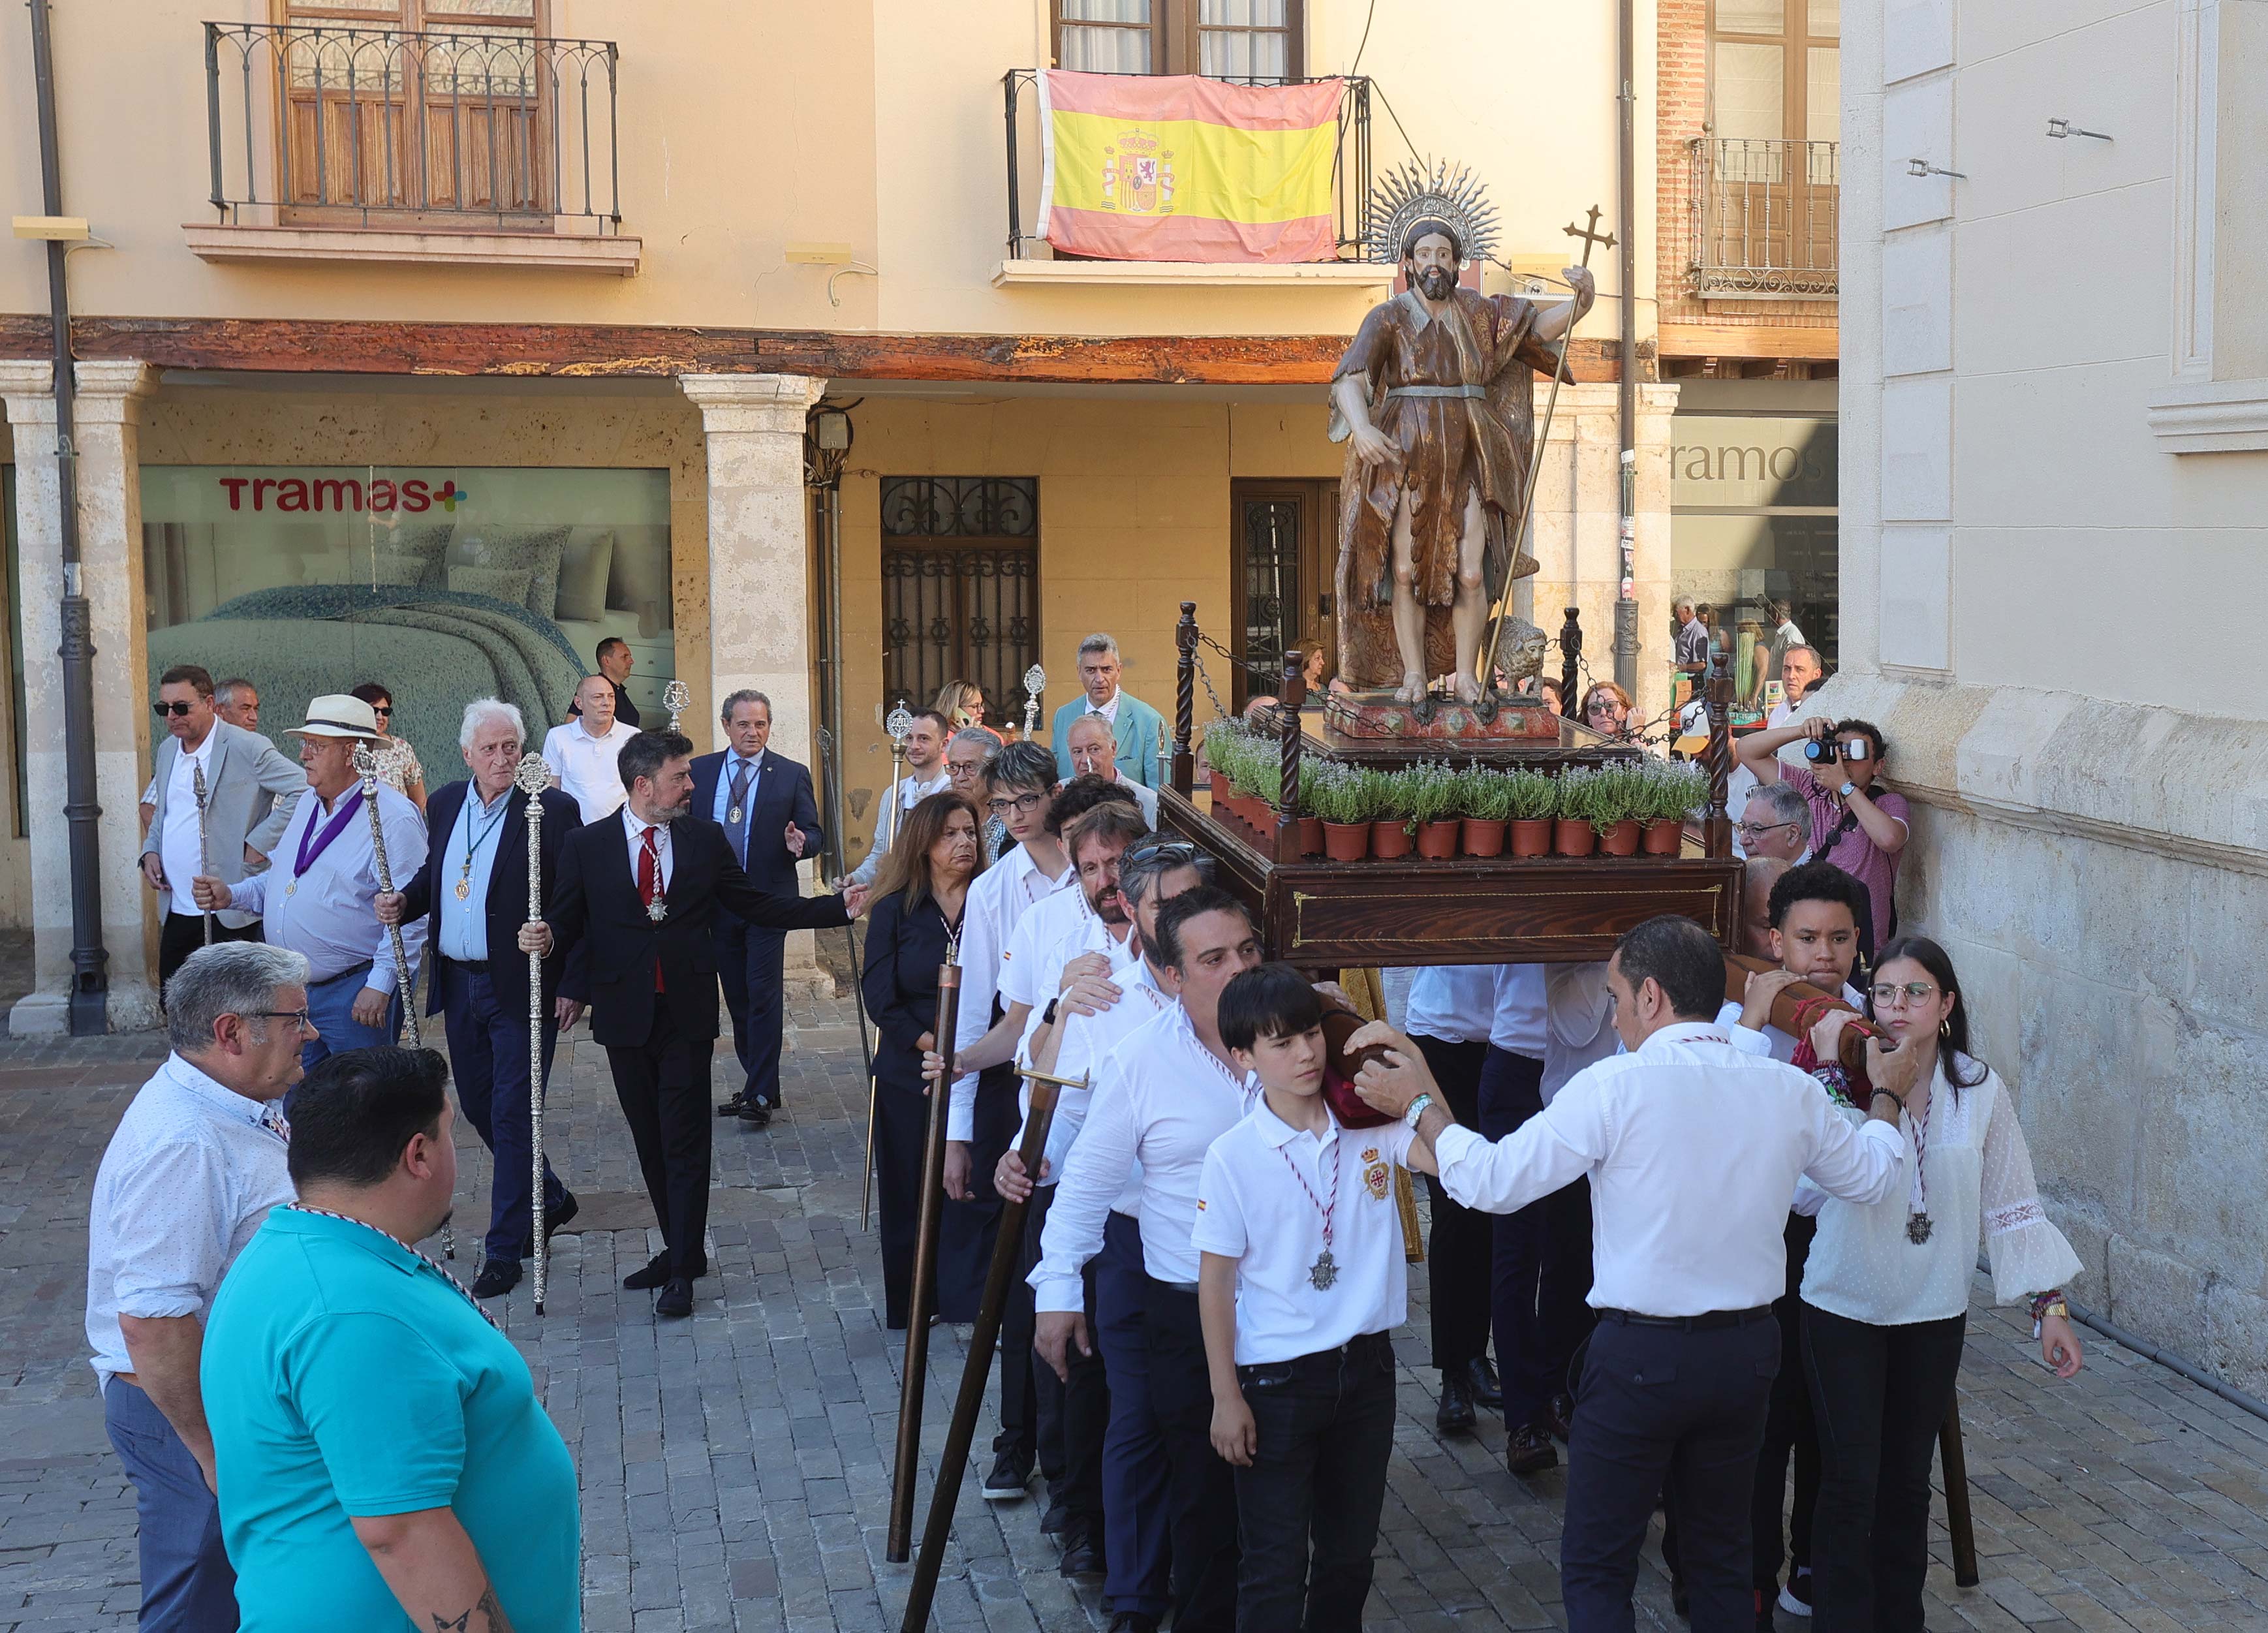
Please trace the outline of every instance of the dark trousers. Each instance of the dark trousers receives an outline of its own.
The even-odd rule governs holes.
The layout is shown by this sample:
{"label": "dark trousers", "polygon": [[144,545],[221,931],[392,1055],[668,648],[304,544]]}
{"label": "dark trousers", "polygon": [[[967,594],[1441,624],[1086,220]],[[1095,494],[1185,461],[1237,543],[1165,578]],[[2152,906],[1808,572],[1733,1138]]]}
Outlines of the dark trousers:
{"label": "dark trousers", "polygon": [[917,1090],[899,1086],[889,1075],[880,1078],[874,1100],[875,1193],[884,1280],[886,1328],[902,1331],[909,1319],[917,1234],[925,1132],[930,1101]]}
{"label": "dark trousers", "polygon": [[[490,1218],[483,1252],[488,1258],[519,1261],[533,1253],[532,1206],[533,1169],[532,1115],[527,1017],[502,1003],[486,965],[436,960],[436,979],[442,983],[444,1026],[460,1107],[493,1156]],[[555,1218],[569,1195],[546,1158],[544,1183],[547,1219]],[[541,1035],[542,1069],[548,1080],[555,1048],[557,1026],[547,1010]]]}
{"label": "dark trousers", "polygon": [[[187,959],[204,944],[205,916],[199,914],[185,915],[168,910],[162,925],[158,950],[158,975],[161,990]],[[262,923],[257,918],[242,929],[230,929],[216,916],[213,920],[213,943],[262,941]]]}
{"label": "dark trousers", "polygon": [[[1452,1201],[1434,1175],[1424,1176],[1430,1198],[1431,1224],[1427,1240],[1426,1268],[1430,1299],[1432,1364],[1446,1374],[1466,1366],[1486,1352],[1491,1322],[1494,1217]],[[1490,1047],[1484,1042],[1455,1042],[1413,1034],[1455,1121],[1469,1128],[1479,1127],[1479,1085]]]}
{"label": "dark trousers", "polygon": [[[1016,1079],[1012,1068],[1002,1066],[980,1074],[974,1110],[969,1178],[970,1202],[947,1198],[943,1204],[938,1247],[937,1310],[946,1320],[959,1323],[974,1321],[979,1311],[998,1234],[1002,1203],[993,1186],[993,1173],[1020,1122]],[[1029,1379],[1030,1350],[1027,1344],[1022,1362],[1025,1376],[1020,1387],[1003,1400],[1003,1431],[1013,1425],[1020,1444],[1036,1445],[1035,1416]]]}
{"label": "dark trousers", "polygon": [[[1059,1379],[1049,1365],[1034,1361],[1031,1350],[1034,1316],[1026,1315],[1027,1325],[1013,1342],[1023,1350],[1021,1372],[1030,1382],[1036,1395],[1038,1460],[1054,1496],[1062,1502],[1071,1527],[1064,1537],[1093,1534],[1101,1544],[1103,1519],[1101,1481],[1102,1445],[1109,1417],[1109,1391],[1099,1345],[1084,1356],[1074,1343],[1067,1351],[1068,1379]],[[1027,1313],[1033,1307],[1027,1276],[1039,1261],[1045,1219],[1057,1194],[1055,1186],[1039,1187],[1026,1214],[1016,1287],[1023,1289],[1021,1303]],[[1096,1295],[1097,1262],[1091,1260],[1084,1270],[1085,1314],[1091,1337],[1100,1332]],[[1009,1335],[1004,1325],[1001,1377],[1004,1401],[1012,1384]],[[995,1451],[1007,1450],[1005,1423]],[[1016,1308],[1015,1288],[1012,1288],[1011,1310]]]}
{"label": "dark trousers", "polygon": [[1693,1633],[1749,1633],[1755,1625],[1748,1504],[1779,1350],[1779,1332],[1767,1308],[1739,1325],[1701,1328],[1643,1327],[1603,1315],[1580,1357],[1563,1534],[1562,1584],[1570,1633],[1630,1633],[1636,1624],[1631,1600],[1640,1553],[1654,1504],[1666,1491],[1679,1517],[1679,1559],[1690,1593]]}
{"label": "dark trousers", "polygon": [[1569,1375],[1573,1359],[1594,1327],[1595,1316],[1587,1300],[1594,1283],[1591,1195],[1587,1179],[1579,1179],[1543,1200],[1545,1215],[1545,1242],[1539,1278],[1539,1316],[1552,1393],[1572,1395],[1574,1386]]}
{"label": "dark trousers", "polygon": [[1922,1598],[1926,1569],[1931,1464],[1940,1427],[1954,1403],[1966,1316],[1891,1327],[1850,1320],[1807,1305],[1801,1310],[1804,1361],[1817,1428],[1822,1463],[1821,1489],[1814,1527],[1813,1581],[1815,1619],[1820,1633],[1915,1633],[1924,1628]]}
{"label": "dark trousers", "polygon": [[1233,1471],[1241,1547],[1236,1612],[1239,1633],[1358,1633],[1370,1588],[1395,1414],[1395,1360],[1389,1334],[1362,1335],[1337,1350],[1237,1369],[1242,1395],[1256,1421],[1254,1463]]}
{"label": "dark trousers", "polygon": [[188,1448],[148,1395],[136,1385],[113,1376],[102,1390],[107,1431],[136,1491],[141,1591],[139,1627],[145,1633],[230,1633],[239,1625],[233,1571],[225,1550],[216,1498]]}
{"label": "dark trousers", "polygon": [[[1539,1314],[1540,1276],[1545,1242],[1546,1204],[1541,1200],[1514,1212],[1493,1217],[1491,1287],[1491,1321],[1503,1394],[1503,1418],[1508,1431],[1540,1421],[1551,1394],[1557,1391]],[[1491,1044],[1477,1088],[1477,1128],[1491,1142],[1513,1133],[1540,1111],[1541,1062]]]}
{"label": "dark trousers", "polygon": [[1094,1342],[1105,1366],[1108,1394],[1108,1420],[1103,1440],[1101,1481],[1107,1541],[1106,1603],[1112,1611],[1162,1618],[1169,1605],[1168,1473],[1163,1436],[1150,1395],[1146,1324],[1147,1288],[1138,1221],[1114,1210],[1107,1219],[1103,1249],[1089,1265],[1094,1283]]}
{"label": "dark trousers", "polygon": [[1235,1626],[1238,1568],[1238,1508],[1233,1470],[1213,1449],[1210,1438],[1212,1402],[1197,1291],[1151,1278],[1147,1282],[1146,1328],[1151,1399],[1163,1435],[1169,1476],[1167,1504],[1171,1535],[1174,1624],[1179,1633],[1227,1633]]}
{"label": "dark trousers", "polygon": [[732,1024],[736,1054],[744,1075],[743,1098],[776,1108],[781,1103],[779,1072],[783,1033],[783,980],[784,931],[749,925],[728,915],[719,915],[714,935],[718,973]]}
{"label": "dark trousers", "polygon": [[709,1097],[713,1038],[690,1039],[681,1035],[666,1006],[657,1002],[651,1030],[643,1044],[608,1048],[613,1079],[664,1239],[669,1273],[673,1278],[693,1279],[707,1273],[704,1239],[709,1199],[714,1114]]}
{"label": "dark trousers", "polygon": [[[1791,1212],[1785,1233],[1787,1269],[1787,1290],[1772,1307],[1783,1340],[1781,1370],[1775,1379],[1755,1482],[1752,1518],[1754,1585],[1769,1596],[1777,1593],[1784,1556],[1793,1571],[1811,1565],[1814,1513],[1820,1490],[1820,1451],[1802,1357],[1800,1285],[1817,1225],[1814,1218]],[[1783,1526],[1790,1461],[1793,1464],[1793,1508]]]}

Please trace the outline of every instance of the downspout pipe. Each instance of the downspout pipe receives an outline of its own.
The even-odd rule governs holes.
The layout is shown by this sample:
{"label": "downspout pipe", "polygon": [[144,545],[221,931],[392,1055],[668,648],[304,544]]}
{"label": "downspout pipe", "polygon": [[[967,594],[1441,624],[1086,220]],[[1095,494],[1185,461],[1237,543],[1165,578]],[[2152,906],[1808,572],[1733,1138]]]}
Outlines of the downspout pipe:
{"label": "downspout pipe", "polygon": [[1618,246],[1620,257],[1621,315],[1618,379],[1619,460],[1618,592],[1615,608],[1614,666],[1616,682],[1628,695],[1637,695],[1639,644],[1634,585],[1637,357],[1635,154],[1635,0],[1619,0],[1617,68],[1618,78]]}
{"label": "downspout pipe", "polygon": [[[92,678],[94,658],[90,603],[85,592],[76,474],[75,398],[65,243],[51,239],[47,245],[51,318],[62,580],[60,614],[67,826],[72,923],[71,971],[67,1021],[72,1036],[100,1035],[107,1030],[107,952],[103,945]],[[48,0],[29,0],[44,212],[53,217],[63,214],[55,93]]]}

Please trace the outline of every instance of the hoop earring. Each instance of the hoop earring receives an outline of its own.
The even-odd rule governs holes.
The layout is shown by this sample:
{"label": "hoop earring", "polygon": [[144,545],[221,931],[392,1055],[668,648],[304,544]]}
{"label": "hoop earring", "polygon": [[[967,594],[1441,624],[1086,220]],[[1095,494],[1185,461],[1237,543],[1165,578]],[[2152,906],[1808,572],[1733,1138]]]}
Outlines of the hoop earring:
{"label": "hoop earring", "polygon": [[1940,1041],[1949,1039],[1949,1016],[1940,1023]]}

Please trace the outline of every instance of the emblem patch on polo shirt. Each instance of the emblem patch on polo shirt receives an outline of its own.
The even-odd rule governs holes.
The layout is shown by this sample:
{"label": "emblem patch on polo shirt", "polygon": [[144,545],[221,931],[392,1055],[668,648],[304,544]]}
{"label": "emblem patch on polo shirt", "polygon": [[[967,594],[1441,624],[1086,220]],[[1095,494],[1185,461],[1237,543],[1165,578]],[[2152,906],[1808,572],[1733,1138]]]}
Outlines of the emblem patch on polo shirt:
{"label": "emblem patch on polo shirt", "polygon": [[1364,1151],[1361,1159],[1366,1165],[1364,1181],[1366,1188],[1373,1198],[1381,1200],[1387,1195],[1390,1170],[1389,1166],[1381,1158],[1380,1149],[1373,1147]]}

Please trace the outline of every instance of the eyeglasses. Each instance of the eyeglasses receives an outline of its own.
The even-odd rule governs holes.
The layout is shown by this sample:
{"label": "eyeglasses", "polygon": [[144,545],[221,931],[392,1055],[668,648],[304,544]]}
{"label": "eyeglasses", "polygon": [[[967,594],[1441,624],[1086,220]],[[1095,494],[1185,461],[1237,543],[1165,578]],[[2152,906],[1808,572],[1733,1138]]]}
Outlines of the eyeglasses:
{"label": "eyeglasses", "polygon": [[1875,984],[1869,989],[1870,997],[1876,1007],[1900,1006],[1921,1004],[1937,994],[1940,989],[1929,982],[1915,982],[1901,984]]}
{"label": "eyeglasses", "polygon": [[194,705],[191,702],[184,701],[166,702],[161,701],[152,703],[153,712],[162,719],[169,715],[177,717],[185,717],[191,714]]}
{"label": "eyeglasses", "polygon": [[994,798],[988,802],[988,808],[991,814],[1004,818],[1010,815],[1023,816],[1034,810],[1048,798],[1046,794],[1035,791],[1010,798]]}
{"label": "eyeglasses", "polygon": [[313,1033],[315,1028],[309,1011],[304,1008],[294,1011],[260,1011],[254,1012],[262,1018],[285,1019],[293,1022],[297,1030],[302,1033]]}
{"label": "eyeglasses", "polygon": [[1613,716],[1620,712],[1621,705],[1611,698],[1599,698],[1586,705],[1585,713],[1590,716],[1605,715]]}
{"label": "eyeglasses", "polygon": [[1776,830],[1795,827],[1795,823],[1792,821],[1759,825],[1744,821],[1735,825],[1735,832],[1739,834],[1744,842],[1753,843]]}

